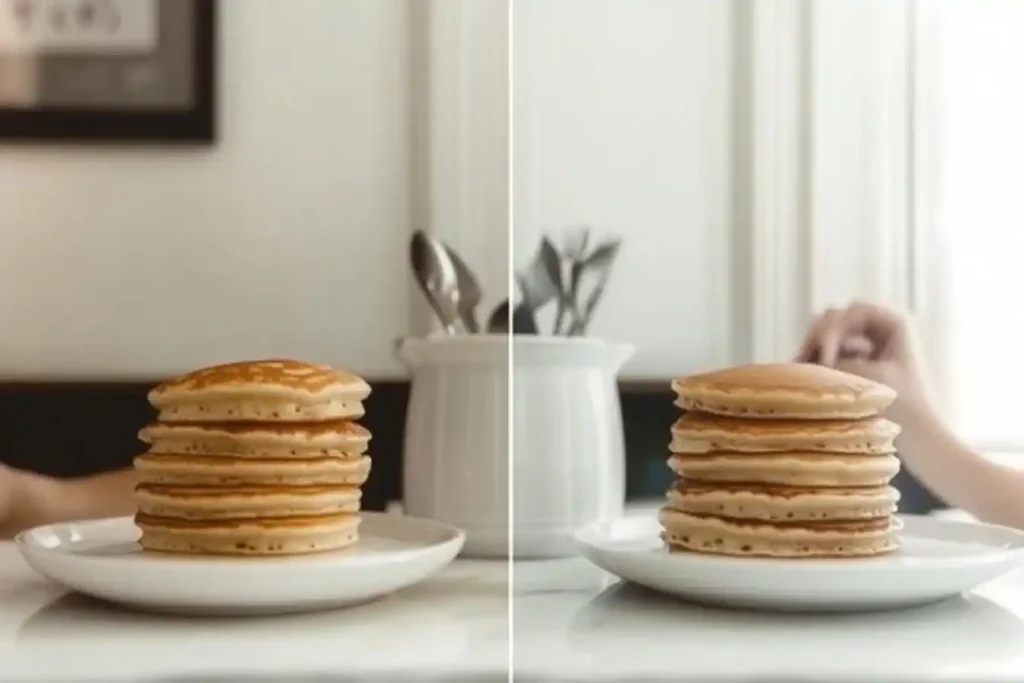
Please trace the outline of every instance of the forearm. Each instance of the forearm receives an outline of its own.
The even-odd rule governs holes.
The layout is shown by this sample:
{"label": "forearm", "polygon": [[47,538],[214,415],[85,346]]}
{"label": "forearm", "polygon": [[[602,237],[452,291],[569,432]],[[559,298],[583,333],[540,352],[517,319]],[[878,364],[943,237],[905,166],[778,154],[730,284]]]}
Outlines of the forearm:
{"label": "forearm", "polygon": [[25,529],[44,524],[79,519],[126,515],[134,513],[133,491],[137,481],[137,476],[133,469],[125,469],[75,479],[57,479],[25,472],[17,472],[13,498],[9,517],[0,528],[0,537],[9,537]]}
{"label": "forearm", "polygon": [[977,453],[957,438],[934,414],[930,413],[909,416],[904,420],[903,431],[897,442],[901,457],[908,470],[935,494],[951,506],[962,509],[984,521],[1024,529],[1024,473],[998,464]]}

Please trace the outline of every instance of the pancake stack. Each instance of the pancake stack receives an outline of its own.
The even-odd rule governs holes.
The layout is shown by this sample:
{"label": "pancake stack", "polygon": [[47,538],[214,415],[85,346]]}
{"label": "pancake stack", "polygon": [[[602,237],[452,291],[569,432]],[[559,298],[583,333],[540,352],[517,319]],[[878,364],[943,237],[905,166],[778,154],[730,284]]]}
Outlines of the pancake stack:
{"label": "pancake stack", "polygon": [[300,554],[340,549],[357,542],[361,491],[370,471],[370,458],[366,453],[371,433],[353,421],[364,415],[363,402],[371,388],[359,377],[326,366],[289,360],[262,360],[221,365],[200,370],[157,386],[149,395],[149,401],[159,412],[157,421],[141,430],[139,438],[151,447],[134,462],[140,481],[136,489],[138,511],[134,520],[142,532],[140,543],[144,549],[176,553],[257,556]]}
{"label": "pancake stack", "polygon": [[664,539],[670,550],[727,555],[781,558],[810,557],[852,558],[885,554],[897,549],[899,522],[894,516],[900,494],[888,484],[900,469],[893,442],[900,428],[878,415],[896,399],[896,392],[883,385],[832,369],[812,364],[759,364],[732,368],[676,380],[671,384],[685,413],[672,427],[670,467],[676,476],[660,515]]}

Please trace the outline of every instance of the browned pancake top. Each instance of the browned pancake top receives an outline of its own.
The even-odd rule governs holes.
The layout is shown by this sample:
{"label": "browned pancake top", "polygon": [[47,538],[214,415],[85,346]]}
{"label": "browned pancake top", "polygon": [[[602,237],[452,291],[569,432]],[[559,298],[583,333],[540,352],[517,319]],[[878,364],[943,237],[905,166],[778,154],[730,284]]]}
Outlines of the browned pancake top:
{"label": "browned pancake top", "polygon": [[779,419],[775,420],[732,418],[691,411],[679,418],[672,427],[673,431],[698,434],[702,432],[726,432],[753,436],[762,435],[768,436],[791,435],[840,435],[863,434],[886,438],[895,437],[899,431],[897,424],[880,417],[872,417],[855,420],[805,420]]}
{"label": "browned pancake top", "polygon": [[687,512],[689,516],[704,519],[719,519],[732,525],[750,528],[755,527],[769,527],[815,531],[833,531],[857,533],[863,532],[884,531],[892,526],[891,518],[887,516],[872,519],[854,520],[798,521],[768,521],[732,518],[720,515],[712,515]]}
{"label": "browned pancake top", "polygon": [[807,459],[822,461],[841,459],[845,458],[859,462],[864,462],[872,458],[886,460],[896,453],[895,448],[890,450],[873,453],[853,453],[847,454],[824,451],[789,451],[751,452],[716,450],[698,453],[673,453],[672,457],[682,461],[708,461],[718,458],[732,457],[741,458],[748,461],[760,459],[767,460],[776,460],[782,458]]}
{"label": "browned pancake top", "polygon": [[344,386],[364,383],[361,378],[350,372],[332,368],[326,365],[287,359],[265,359],[261,360],[240,361],[203,368],[165,382],[154,388],[150,395],[157,398],[168,392],[199,391],[206,389],[247,385],[266,385],[306,391],[315,393],[334,386]]}
{"label": "browned pancake top", "polygon": [[711,391],[727,393],[739,390],[761,393],[767,396],[774,392],[784,392],[788,394],[803,394],[811,397],[829,395],[849,397],[854,400],[866,394],[896,395],[893,390],[879,383],[831,368],[815,364],[799,363],[772,363],[743,365],[676,379],[672,384],[673,390],[682,395],[704,391]]}
{"label": "browned pancake top", "polygon": [[787,499],[811,495],[851,496],[875,493],[880,494],[886,494],[889,490],[889,486],[831,487],[800,487],[772,484],[748,483],[717,483],[701,482],[685,479],[676,479],[671,486],[672,490],[684,495],[689,494],[700,494],[720,492],[743,492],[760,494]]}
{"label": "browned pancake top", "polygon": [[134,520],[138,524],[185,530],[191,529],[234,528],[253,525],[269,528],[298,528],[337,524],[358,520],[360,516],[354,513],[307,516],[300,516],[235,520],[189,520],[177,518],[159,517],[137,513]]}
{"label": "browned pancake top", "polygon": [[372,435],[365,427],[349,420],[331,420],[319,422],[257,422],[253,421],[225,422],[154,422],[146,427],[139,433],[144,442],[153,429],[169,430],[194,429],[215,433],[225,433],[235,435],[262,434],[309,436],[319,436],[335,434],[359,440],[369,440]]}
{"label": "browned pancake top", "polygon": [[257,497],[282,494],[297,496],[307,495],[312,496],[344,490],[349,493],[358,492],[358,488],[323,485],[288,485],[284,484],[262,485],[245,485],[233,486],[193,484],[185,485],[141,483],[136,486],[136,491],[144,491],[159,495],[164,495],[177,498],[208,497],[212,495],[219,497]]}
{"label": "browned pancake top", "polygon": [[250,458],[230,456],[207,456],[192,454],[146,453],[139,456],[143,462],[162,463],[169,463],[177,465],[195,465],[220,469],[230,469],[242,466],[246,468],[258,467],[262,469],[272,469],[276,467],[286,467],[293,470],[297,468],[306,469],[315,469],[325,466],[340,470],[350,469],[354,463],[361,463],[366,454],[352,454],[348,460],[336,457],[270,458]]}

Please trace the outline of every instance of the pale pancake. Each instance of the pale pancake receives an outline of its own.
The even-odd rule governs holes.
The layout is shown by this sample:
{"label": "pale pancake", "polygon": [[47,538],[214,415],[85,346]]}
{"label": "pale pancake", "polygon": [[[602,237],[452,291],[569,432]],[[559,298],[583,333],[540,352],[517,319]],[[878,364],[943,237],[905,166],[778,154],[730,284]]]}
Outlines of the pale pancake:
{"label": "pale pancake", "polygon": [[174,553],[205,555],[272,556],[304,554],[337,550],[351,546],[357,541],[360,518],[357,514],[346,514],[321,517],[305,517],[271,520],[218,521],[208,522],[165,519],[139,514],[135,518],[135,523],[143,533],[138,543],[146,550]]}
{"label": "pale pancake", "polygon": [[679,397],[676,404],[685,409],[728,416],[811,419],[857,419],[879,414],[895,401],[896,392],[887,386],[848,373],[818,365],[790,363],[786,364],[750,364],[681,378],[672,382],[672,387]]}
{"label": "pale pancake", "polygon": [[347,421],[280,424],[270,423],[239,423],[217,424],[189,423],[153,423],[139,431],[139,439],[151,445],[149,452],[261,458],[290,458],[335,457],[351,459],[366,451],[371,437],[370,432],[358,424]]}
{"label": "pale pancake", "polygon": [[789,486],[715,485],[677,479],[667,494],[667,507],[694,515],[717,516],[739,520],[755,520],[777,522],[819,521],[834,520],[851,521],[886,517],[896,512],[900,492],[889,486],[854,488],[801,488]]}
{"label": "pale pancake", "polygon": [[811,558],[815,557],[848,558],[882,555],[895,551],[898,547],[898,534],[902,524],[895,518],[849,522],[806,522],[795,524],[775,524],[764,522],[745,522],[714,517],[695,516],[665,507],[658,516],[664,528],[663,539],[671,550],[682,550],[713,554],[773,558]]}
{"label": "pale pancake", "polygon": [[146,453],[135,458],[134,465],[144,483],[166,484],[235,485],[264,484],[309,485],[338,484],[361,486],[367,481],[371,468],[371,457],[352,454],[351,458],[324,457],[301,459],[294,458],[272,459],[261,459],[224,456],[205,456],[182,454]]}
{"label": "pale pancake", "polygon": [[353,374],[323,365],[283,359],[270,359],[232,363],[201,369],[157,386],[148,395],[150,403],[158,409],[160,422],[312,421],[360,417],[365,413],[362,402],[370,393],[370,387],[363,379]]}
{"label": "pale pancake", "polygon": [[135,490],[138,512],[149,516],[193,520],[223,520],[266,519],[312,516],[319,516],[359,512],[361,493],[358,487],[342,486],[270,486],[220,487],[173,485],[140,483]]}
{"label": "pale pancake", "polygon": [[866,455],[856,454],[794,453],[750,454],[752,453],[676,454],[669,459],[669,467],[679,476],[698,481],[830,487],[880,486],[888,483],[900,471],[900,460],[893,454]]}
{"label": "pale pancake", "polygon": [[874,454],[895,452],[894,441],[900,430],[896,424],[882,418],[868,418],[854,421],[836,420],[818,420],[814,421],[741,419],[720,417],[698,413],[687,413],[672,426],[672,439],[670,450],[675,453],[705,453],[713,451],[764,452],[794,451]]}

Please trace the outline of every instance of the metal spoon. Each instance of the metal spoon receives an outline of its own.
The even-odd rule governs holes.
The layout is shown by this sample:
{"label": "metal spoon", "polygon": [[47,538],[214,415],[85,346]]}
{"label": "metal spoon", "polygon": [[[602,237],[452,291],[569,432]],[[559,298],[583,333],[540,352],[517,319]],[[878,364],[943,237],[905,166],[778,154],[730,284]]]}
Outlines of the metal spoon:
{"label": "metal spoon", "polygon": [[[496,334],[508,334],[510,326],[513,334],[520,335],[538,335],[538,328],[533,311],[524,299],[512,307],[509,299],[505,299],[495,308],[488,320],[488,332]],[[517,274],[516,278],[522,290],[522,276]]]}
{"label": "metal spoon", "polygon": [[496,307],[488,318],[487,331],[493,334],[508,334],[510,321],[510,303],[507,298]]}
{"label": "metal spoon", "polygon": [[410,245],[410,258],[413,270],[420,287],[446,334],[456,335],[455,323],[459,317],[459,293],[456,273],[453,265],[443,244],[421,230],[417,230],[413,234]]}
{"label": "metal spoon", "polygon": [[478,279],[462,258],[449,246],[445,245],[444,247],[455,272],[459,296],[457,308],[459,316],[467,332],[471,334],[479,333],[480,329],[476,315],[476,309],[482,299],[482,290]]}

